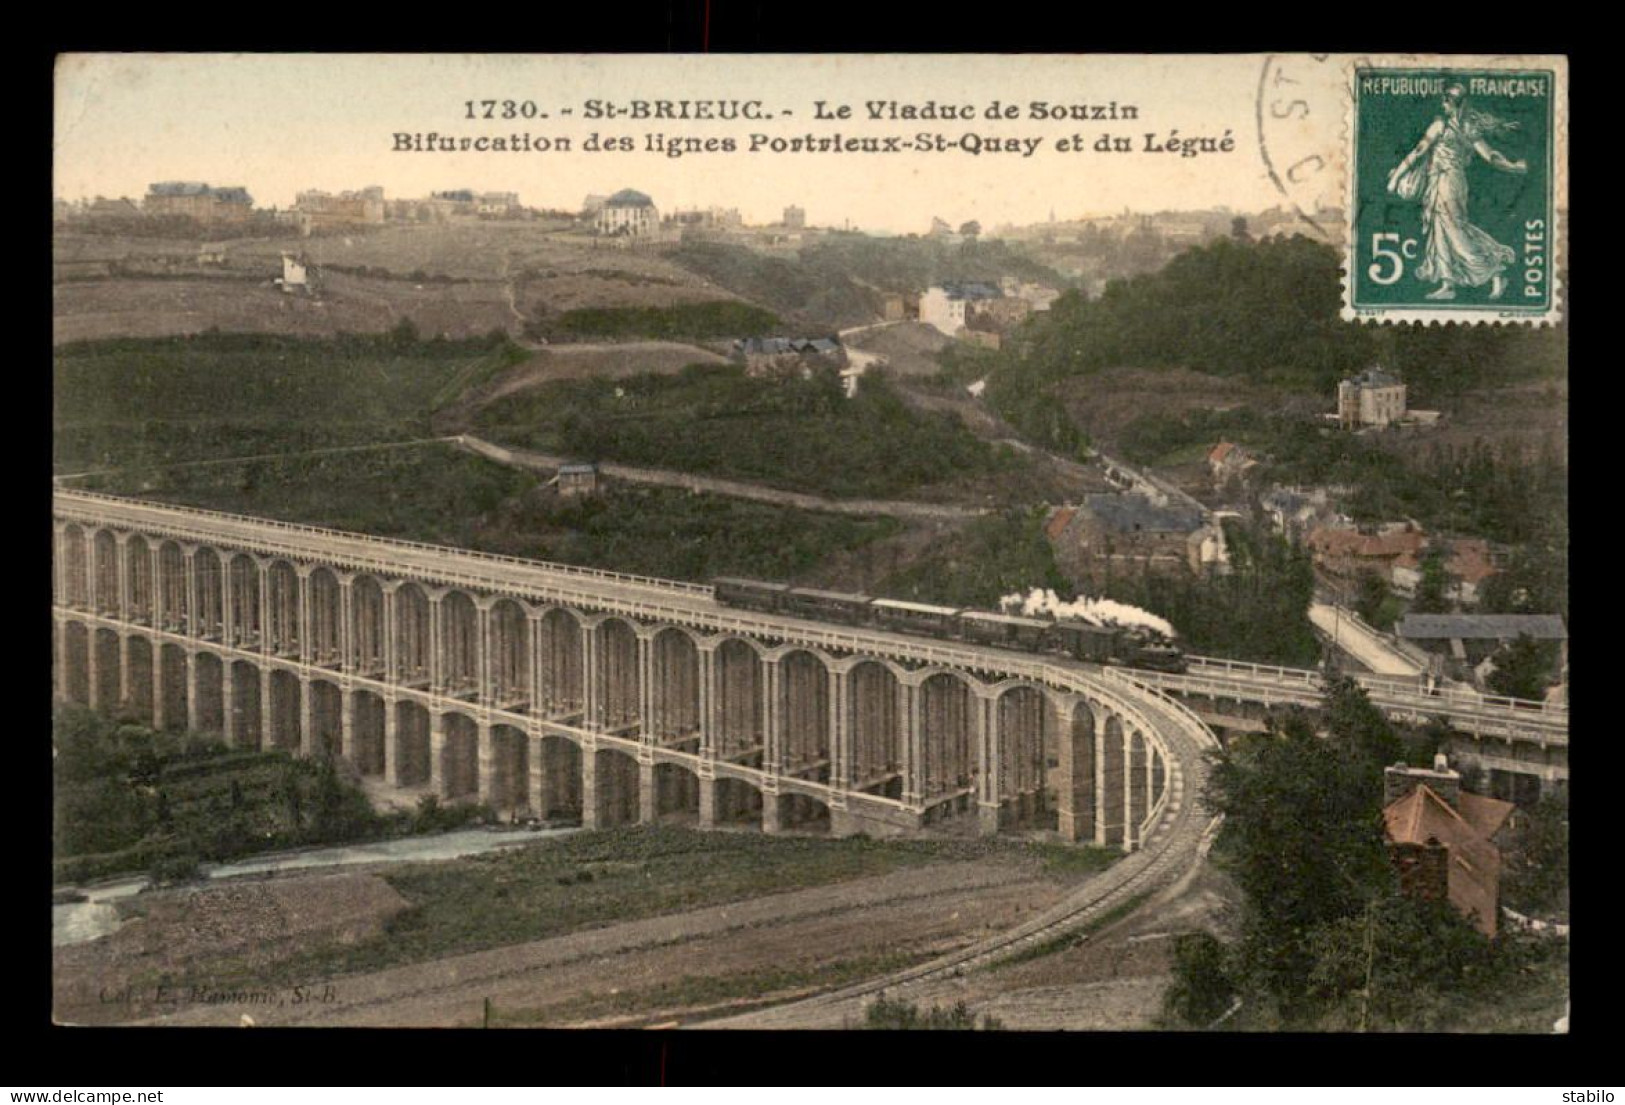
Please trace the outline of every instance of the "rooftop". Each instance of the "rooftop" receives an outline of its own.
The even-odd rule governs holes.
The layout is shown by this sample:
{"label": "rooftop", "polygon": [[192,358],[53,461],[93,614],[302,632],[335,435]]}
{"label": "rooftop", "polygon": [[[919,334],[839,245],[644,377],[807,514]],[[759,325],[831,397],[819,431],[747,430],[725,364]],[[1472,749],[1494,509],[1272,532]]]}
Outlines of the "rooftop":
{"label": "rooftop", "polygon": [[1494,936],[1497,922],[1500,852],[1490,839],[1513,812],[1514,804],[1466,792],[1460,793],[1455,809],[1427,785],[1421,782],[1410,793],[1384,808],[1385,829],[1392,842],[1423,845],[1433,840],[1449,848],[1448,900],[1487,935]]}
{"label": "rooftop", "polygon": [[1395,630],[1401,638],[1415,639],[1510,640],[1525,634],[1536,640],[1566,640],[1568,636],[1562,618],[1554,614],[1531,615],[1509,614],[1424,614],[1408,613],[1399,621]]}
{"label": "rooftop", "polygon": [[964,283],[944,283],[939,286],[949,300],[974,300],[1003,298],[1003,291],[995,286],[978,282],[968,282]]}
{"label": "rooftop", "polygon": [[1120,532],[1144,531],[1189,533],[1201,528],[1203,523],[1200,511],[1192,507],[1179,505],[1160,506],[1149,499],[1139,495],[1117,493],[1096,493],[1085,496],[1084,509],[1109,527]]}
{"label": "rooftop", "polygon": [[746,355],[769,355],[814,353],[828,355],[838,352],[840,348],[839,342],[825,338],[815,338],[752,337],[735,341],[735,348]]}
{"label": "rooftop", "polygon": [[653,207],[653,200],[647,195],[632,189],[628,188],[616,192],[605,201],[605,206],[624,207]]}
{"label": "rooftop", "polygon": [[1384,370],[1379,366],[1373,366],[1366,369],[1357,376],[1345,381],[1363,387],[1385,387],[1401,385],[1402,381]]}

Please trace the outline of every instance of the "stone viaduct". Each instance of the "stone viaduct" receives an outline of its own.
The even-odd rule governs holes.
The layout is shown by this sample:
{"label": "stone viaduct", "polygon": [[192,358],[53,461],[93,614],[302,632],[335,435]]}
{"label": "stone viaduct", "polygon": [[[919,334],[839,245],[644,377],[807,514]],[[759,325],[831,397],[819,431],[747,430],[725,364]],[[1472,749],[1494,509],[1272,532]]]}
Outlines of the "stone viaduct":
{"label": "stone viaduct", "polygon": [[966,817],[982,834],[1049,826],[1067,838],[1137,849],[1169,807],[1193,734],[1170,734],[1168,701],[1115,672],[1007,651],[737,610],[716,604],[707,588],[60,489],[54,495],[53,653],[57,698],[165,726],[220,733],[232,745],[338,757],[396,787],[542,818],[578,817],[587,828],[674,818],[705,826],[729,823],[880,835],[903,834],[944,818]]}

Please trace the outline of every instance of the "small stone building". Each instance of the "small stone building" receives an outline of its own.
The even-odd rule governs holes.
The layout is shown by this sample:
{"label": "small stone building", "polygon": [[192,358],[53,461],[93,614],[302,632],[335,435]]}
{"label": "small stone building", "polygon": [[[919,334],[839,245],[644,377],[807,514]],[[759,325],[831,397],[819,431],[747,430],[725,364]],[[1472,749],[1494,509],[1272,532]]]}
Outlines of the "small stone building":
{"label": "small stone building", "polygon": [[774,378],[809,377],[817,368],[826,367],[838,370],[846,367],[848,360],[844,347],[836,338],[807,338],[753,337],[734,341],[732,349],[733,360],[745,364],[746,375],[755,378]]}
{"label": "small stone building", "polygon": [[595,494],[599,489],[599,474],[597,465],[592,463],[563,464],[558,471],[557,488],[561,496],[582,496]]}
{"label": "small stone building", "polygon": [[1199,508],[1171,503],[1159,503],[1146,496],[1132,493],[1091,493],[1067,516],[1058,512],[1050,521],[1057,558],[1064,570],[1083,577],[1109,572],[1114,574],[1175,573],[1198,569],[1202,561],[1202,543],[1209,530]]}

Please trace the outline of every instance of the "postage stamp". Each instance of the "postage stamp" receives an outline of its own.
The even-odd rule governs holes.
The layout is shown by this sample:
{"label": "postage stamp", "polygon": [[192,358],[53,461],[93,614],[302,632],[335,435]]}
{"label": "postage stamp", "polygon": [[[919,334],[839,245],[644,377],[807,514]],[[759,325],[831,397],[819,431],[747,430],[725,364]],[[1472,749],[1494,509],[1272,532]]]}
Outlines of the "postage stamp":
{"label": "postage stamp", "polygon": [[1564,149],[1562,119],[1567,76],[1559,58],[1534,62],[1445,64],[1401,65],[1355,64],[1350,74],[1348,253],[1343,317],[1390,322],[1556,322],[1562,312],[1557,251]]}

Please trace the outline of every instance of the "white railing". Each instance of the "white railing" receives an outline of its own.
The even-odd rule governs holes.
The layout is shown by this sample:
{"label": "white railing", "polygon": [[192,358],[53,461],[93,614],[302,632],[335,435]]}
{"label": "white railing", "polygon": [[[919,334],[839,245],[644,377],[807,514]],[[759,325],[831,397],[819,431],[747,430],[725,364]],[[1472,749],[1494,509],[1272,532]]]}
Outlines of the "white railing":
{"label": "white railing", "polygon": [[[1432,692],[1425,690],[1424,676],[1410,677],[1356,672],[1352,677],[1367,690],[1380,690],[1395,696],[1408,696],[1418,701],[1446,702],[1463,706],[1567,715],[1567,703],[1482,694],[1467,688],[1437,685]],[[1313,669],[1293,668],[1191,655],[1188,659],[1192,671],[1206,672],[1218,670],[1240,677],[1249,677],[1286,685],[1308,686],[1320,690],[1321,674]]]}
{"label": "white railing", "polygon": [[[54,509],[59,514],[72,514],[71,503],[81,501],[109,506],[125,514],[156,512],[176,518],[177,522],[189,518],[205,521],[219,521],[322,539],[361,543],[382,548],[406,549],[459,559],[503,564],[560,574],[606,580],[671,591],[710,595],[711,586],[545,561],[535,560],[342,530],[199,508],[184,507],[99,493],[58,488],[54,492]],[[204,529],[199,532],[200,537],[241,537],[235,534],[218,533]],[[86,507],[86,515],[90,521],[102,521],[102,513]],[[64,511],[64,500],[70,500],[68,509]]]}

